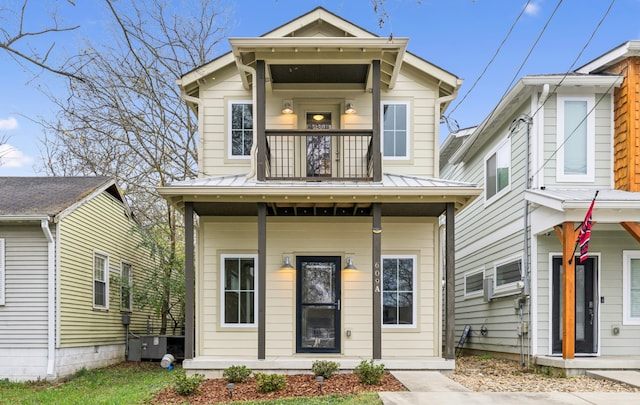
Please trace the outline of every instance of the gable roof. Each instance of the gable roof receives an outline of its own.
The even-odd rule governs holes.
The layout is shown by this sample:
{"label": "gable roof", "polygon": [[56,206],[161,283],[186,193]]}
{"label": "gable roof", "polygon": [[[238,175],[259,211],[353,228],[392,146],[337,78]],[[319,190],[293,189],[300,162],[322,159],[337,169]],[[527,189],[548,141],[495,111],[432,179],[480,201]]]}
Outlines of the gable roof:
{"label": "gable roof", "polygon": [[56,217],[68,209],[97,193],[106,191],[120,201],[124,202],[122,197],[115,184],[115,180],[109,177],[0,177],[0,219],[12,219],[16,218],[25,219],[31,218],[35,219]]}
{"label": "gable roof", "polygon": [[576,72],[581,73],[597,73],[602,72],[623,60],[630,57],[640,56],[640,40],[633,40],[624,43],[614,48],[577,69]]}
{"label": "gable roof", "polygon": [[[307,50],[311,52],[342,52],[341,58],[371,59],[376,53],[382,56],[382,62],[386,65],[385,74],[380,78],[388,85],[393,86],[402,63],[408,63],[436,79],[446,95],[455,93],[462,83],[461,79],[447,71],[421,58],[406,52],[408,38],[382,38],[330,12],[322,7],[318,7],[286,23],[257,38],[229,38],[232,51],[186,73],[176,83],[190,95],[195,95],[195,91],[203,81],[220,69],[234,63],[238,65],[245,88],[249,89],[251,72],[246,72],[246,67],[255,61],[255,54],[262,52],[263,56],[276,57],[281,52],[302,53]],[[355,50],[359,50],[362,55],[356,55]]]}

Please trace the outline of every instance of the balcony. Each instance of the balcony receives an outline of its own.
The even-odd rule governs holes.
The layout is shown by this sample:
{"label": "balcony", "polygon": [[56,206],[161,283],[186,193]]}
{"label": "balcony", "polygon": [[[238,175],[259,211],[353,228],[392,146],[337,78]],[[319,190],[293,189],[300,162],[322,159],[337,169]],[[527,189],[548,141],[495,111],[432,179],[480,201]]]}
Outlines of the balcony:
{"label": "balcony", "polygon": [[374,156],[372,144],[373,130],[324,130],[320,131],[272,130],[265,130],[266,143],[265,180],[339,181],[371,181],[374,177]]}

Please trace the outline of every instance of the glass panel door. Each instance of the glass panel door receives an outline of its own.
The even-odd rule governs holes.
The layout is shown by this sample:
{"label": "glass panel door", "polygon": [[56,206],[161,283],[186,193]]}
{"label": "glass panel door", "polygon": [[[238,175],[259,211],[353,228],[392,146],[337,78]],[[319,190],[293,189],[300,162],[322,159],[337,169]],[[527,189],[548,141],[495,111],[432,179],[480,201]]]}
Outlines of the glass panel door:
{"label": "glass panel door", "polygon": [[336,353],[340,351],[340,257],[314,257],[305,256],[297,258],[297,352]]}

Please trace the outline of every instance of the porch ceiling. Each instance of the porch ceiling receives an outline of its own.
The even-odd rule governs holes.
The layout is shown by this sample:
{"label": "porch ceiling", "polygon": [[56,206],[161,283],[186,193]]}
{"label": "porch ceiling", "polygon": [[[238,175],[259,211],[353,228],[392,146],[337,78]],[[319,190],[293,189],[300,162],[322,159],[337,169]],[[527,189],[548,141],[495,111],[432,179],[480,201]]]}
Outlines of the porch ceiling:
{"label": "porch ceiling", "polygon": [[[346,76],[350,76],[349,83],[354,82],[368,86],[369,75],[368,73],[371,60],[377,59],[381,60],[381,82],[390,88],[394,86],[405,54],[408,38],[365,38],[343,37],[287,37],[281,38],[262,37],[258,38],[230,38],[230,42],[235,61],[242,74],[243,85],[247,89],[251,88],[252,74],[246,67],[254,68],[257,60],[265,60],[273,77],[269,77],[273,83],[345,83]],[[345,77],[338,74],[323,74],[323,80],[339,80],[318,82],[311,77],[303,76],[305,72],[311,74],[320,70],[329,72],[335,70],[335,65],[344,65],[341,70],[348,73]],[[296,81],[281,81],[290,67],[299,67],[309,65],[295,75]],[[366,74],[362,74],[362,65],[367,67]],[[353,65],[355,68],[346,68]]]}

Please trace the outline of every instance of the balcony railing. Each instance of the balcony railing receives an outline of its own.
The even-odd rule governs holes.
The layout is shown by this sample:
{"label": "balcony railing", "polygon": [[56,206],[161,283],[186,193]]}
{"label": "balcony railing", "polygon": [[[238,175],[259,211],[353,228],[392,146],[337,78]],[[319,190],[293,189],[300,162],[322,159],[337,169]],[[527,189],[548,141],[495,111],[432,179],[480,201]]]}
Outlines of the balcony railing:
{"label": "balcony railing", "polygon": [[372,131],[365,130],[279,131],[266,130],[267,145],[266,168],[266,180],[296,180],[319,181],[354,180],[359,181],[367,181],[373,179]]}

